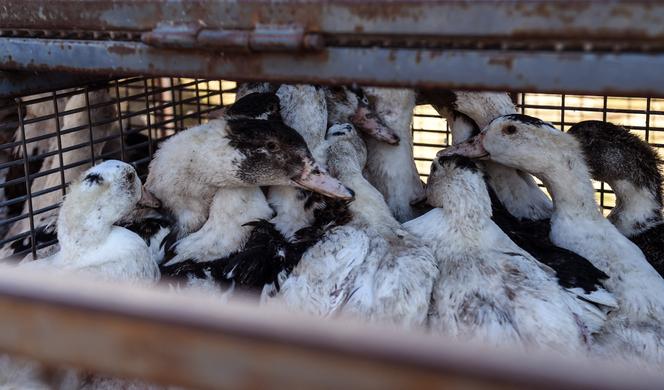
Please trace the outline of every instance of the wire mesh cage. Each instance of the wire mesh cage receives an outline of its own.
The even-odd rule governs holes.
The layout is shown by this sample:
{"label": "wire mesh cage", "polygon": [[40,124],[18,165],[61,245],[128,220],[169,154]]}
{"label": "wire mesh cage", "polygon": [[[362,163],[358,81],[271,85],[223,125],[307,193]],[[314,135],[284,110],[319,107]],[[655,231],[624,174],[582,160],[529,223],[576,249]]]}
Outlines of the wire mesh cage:
{"label": "wire mesh cage", "polygon": [[[53,229],[59,205],[69,183],[90,166],[104,159],[119,159],[134,165],[143,180],[147,175],[147,167],[160,141],[179,131],[207,121],[210,113],[235,100],[236,83],[231,81],[176,78],[154,78],[134,77],[103,82],[65,90],[53,91],[3,102],[0,112],[4,117],[2,127],[0,177],[3,198],[0,202],[0,231],[3,256],[46,256],[57,239]],[[539,117],[564,130],[578,121],[593,119],[606,120],[623,125],[657,148],[664,147],[664,99],[519,93],[515,95],[518,107],[522,113]],[[440,149],[450,144],[451,136],[446,121],[430,106],[417,106],[413,118],[413,134],[415,163],[422,178],[426,182],[431,160]],[[598,201],[607,213],[615,204],[615,198],[607,184],[597,182],[596,186]]]}

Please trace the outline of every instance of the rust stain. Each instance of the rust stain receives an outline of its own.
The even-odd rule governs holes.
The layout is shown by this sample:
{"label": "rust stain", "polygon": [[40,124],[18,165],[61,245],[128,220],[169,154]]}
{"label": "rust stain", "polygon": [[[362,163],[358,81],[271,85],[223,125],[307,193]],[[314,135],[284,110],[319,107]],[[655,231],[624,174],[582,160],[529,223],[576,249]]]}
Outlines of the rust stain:
{"label": "rust stain", "polygon": [[138,51],[135,48],[129,47],[122,45],[112,45],[108,47],[108,52],[114,54],[123,55],[127,55],[134,54]]}
{"label": "rust stain", "polygon": [[501,66],[505,68],[510,71],[511,71],[513,66],[514,58],[509,56],[495,56],[497,57],[492,57],[488,60],[488,64],[490,65],[494,65]]}

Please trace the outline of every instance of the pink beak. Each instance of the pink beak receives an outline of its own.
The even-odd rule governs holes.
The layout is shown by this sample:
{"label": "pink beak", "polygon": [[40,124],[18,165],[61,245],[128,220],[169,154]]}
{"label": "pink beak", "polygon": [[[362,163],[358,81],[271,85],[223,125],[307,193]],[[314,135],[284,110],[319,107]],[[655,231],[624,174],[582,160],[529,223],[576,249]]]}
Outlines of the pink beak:
{"label": "pink beak", "polygon": [[480,133],[480,134],[466,141],[439,151],[436,156],[437,157],[456,155],[460,155],[472,158],[485,158],[489,156],[489,154],[485,149],[483,145],[485,133]]}
{"label": "pink beak", "polygon": [[305,168],[303,174],[298,178],[292,179],[296,184],[304,188],[321,194],[329,197],[347,200],[352,200],[355,194],[352,190],[346,187],[338,180],[331,176],[313,160],[307,158],[305,161]]}
{"label": "pink beak", "polygon": [[358,128],[372,137],[380,141],[395,145],[399,144],[400,140],[399,136],[390,128],[385,125],[380,118],[367,107],[363,106],[360,106],[351,119],[351,122]]}
{"label": "pink beak", "polygon": [[152,208],[157,208],[161,207],[161,203],[159,199],[157,199],[143,184],[141,193],[141,197],[138,202],[138,205],[145,207]]}

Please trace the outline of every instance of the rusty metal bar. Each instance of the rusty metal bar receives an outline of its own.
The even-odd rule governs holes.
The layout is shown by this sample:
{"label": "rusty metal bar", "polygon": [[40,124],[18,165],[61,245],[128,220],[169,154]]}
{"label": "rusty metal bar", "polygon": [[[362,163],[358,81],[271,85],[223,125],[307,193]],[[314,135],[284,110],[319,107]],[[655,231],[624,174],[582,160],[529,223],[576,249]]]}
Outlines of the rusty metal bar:
{"label": "rusty metal bar", "polygon": [[0,66],[16,69],[41,70],[51,69],[102,74],[128,75],[145,74],[157,76],[172,75],[241,80],[322,83],[353,83],[415,87],[431,87],[542,92],[559,92],[607,95],[664,97],[664,54],[632,53],[557,53],[489,50],[485,51],[458,50],[362,48],[331,48],[311,54],[288,55],[283,53],[227,54],[213,57],[206,52],[157,49],[138,42],[75,41],[18,38],[0,38]]}
{"label": "rusty metal bar", "polygon": [[664,377],[618,367],[598,365],[576,359],[490,350],[412,332],[407,333],[332,319],[324,321],[263,307],[258,310],[256,301],[222,303],[207,296],[185,296],[161,290],[112,285],[86,280],[26,273],[3,266],[0,279],[0,350],[37,359],[49,364],[67,364],[98,372],[198,388],[251,388],[268,386],[274,388],[438,388],[442,387],[491,388],[559,388],[578,389],[663,388]]}
{"label": "rusty metal bar", "polygon": [[160,27],[162,22],[185,25],[190,24],[213,29],[253,29],[257,24],[274,25],[287,25],[295,23],[305,28],[307,32],[322,32],[328,34],[373,34],[468,37],[489,36],[540,38],[564,38],[609,40],[614,38],[644,40],[664,38],[664,4],[658,1],[636,0],[547,0],[513,1],[475,0],[413,0],[313,1],[291,0],[282,1],[250,0],[239,2],[231,0],[157,0],[87,0],[83,8],[79,3],[66,0],[4,0],[0,5],[0,28],[7,30],[16,29],[35,29],[43,31],[50,29],[110,31],[149,31]]}

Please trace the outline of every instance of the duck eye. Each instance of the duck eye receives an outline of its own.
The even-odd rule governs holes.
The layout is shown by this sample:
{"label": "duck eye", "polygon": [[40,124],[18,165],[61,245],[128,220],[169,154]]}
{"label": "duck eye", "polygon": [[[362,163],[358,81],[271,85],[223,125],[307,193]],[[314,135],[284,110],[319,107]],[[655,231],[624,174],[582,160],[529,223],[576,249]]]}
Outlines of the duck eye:
{"label": "duck eye", "polygon": [[514,125],[510,125],[503,128],[503,133],[509,135],[515,134],[517,131],[516,127]]}
{"label": "duck eye", "polygon": [[278,148],[277,144],[276,143],[272,141],[268,141],[266,144],[267,149],[271,152],[275,152]]}

